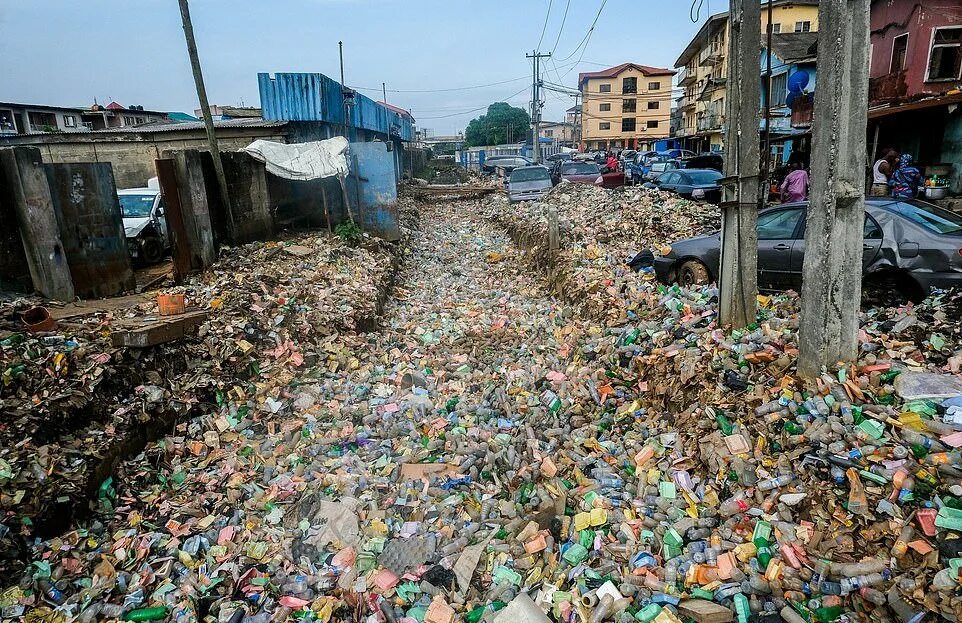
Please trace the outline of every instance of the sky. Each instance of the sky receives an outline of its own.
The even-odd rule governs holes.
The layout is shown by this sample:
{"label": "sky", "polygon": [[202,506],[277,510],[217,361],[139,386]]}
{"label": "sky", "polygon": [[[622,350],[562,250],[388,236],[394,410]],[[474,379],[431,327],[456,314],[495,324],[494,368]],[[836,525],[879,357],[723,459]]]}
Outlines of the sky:
{"label": "sky", "polygon": [[[505,101],[526,109],[531,98],[531,61],[524,56],[536,48],[553,54],[551,61],[543,61],[542,79],[576,89],[578,71],[594,71],[625,62],[669,68],[710,13],[728,9],[725,0],[701,0],[698,24],[692,22],[690,1],[666,2],[651,0],[190,0],[191,13],[210,103],[258,106],[257,72],[318,72],[339,79],[338,41],[344,42],[346,84],[379,101],[382,81],[386,83],[389,103],[411,110],[419,127],[438,135],[455,134],[492,102]],[[0,0],[0,101],[66,106],[88,106],[94,102],[144,106],[150,110],[194,112],[197,102],[176,0]],[[546,92],[543,119],[560,121],[574,100],[568,95]],[[597,24],[589,36],[589,28],[597,16]]]}

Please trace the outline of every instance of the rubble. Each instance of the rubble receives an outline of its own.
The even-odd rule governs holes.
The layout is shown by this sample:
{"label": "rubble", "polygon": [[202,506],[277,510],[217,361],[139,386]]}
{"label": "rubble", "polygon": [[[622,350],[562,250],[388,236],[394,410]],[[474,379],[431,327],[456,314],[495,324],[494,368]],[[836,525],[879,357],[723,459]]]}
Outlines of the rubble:
{"label": "rubble", "polygon": [[[794,375],[798,305],[797,295],[761,296],[758,323],[741,332],[717,327],[714,289],[667,287],[628,265],[638,253],[716,227],[717,209],[638,189],[611,191],[562,185],[543,202],[510,206],[501,201],[423,204],[419,215],[404,213],[412,237],[379,331],[326,330],[309,294],[276,291],[316,282],[312,269],[349,291],[371,273],[330,275],[323,267],[355,257],[335,246],[315,269],[293,264],[278,282],[271,262],[258,261],[248,274],[225,267],[186,286],[187,298],[209,308],[231,309],[244,332],[211,325],[204,345],[236,354],[246,340],[261,357],[231,360],[210,373],[214,398],[193,410],[138,456],[122,463],[103,490],[110,509],[56,537],[28,542],[30,567],[0,585],[0,617],[57,623],[119,619],[266,623],[270,621],[514,622],[520,621],[701,623],[859,620],[914,622],[935,611],[950,621],[962,614],[958,587],[962,540],[962,398],[906,400],[896,384],[902,374],[958,375],[962,354],[962,295],[942,293],[917,306],[865,310],[861,318],[859,360],[806,383]],[[548,205],[558,210],[562,237],[557,257],[546,246]],[[296,261],[265,246],[260,260]]]}

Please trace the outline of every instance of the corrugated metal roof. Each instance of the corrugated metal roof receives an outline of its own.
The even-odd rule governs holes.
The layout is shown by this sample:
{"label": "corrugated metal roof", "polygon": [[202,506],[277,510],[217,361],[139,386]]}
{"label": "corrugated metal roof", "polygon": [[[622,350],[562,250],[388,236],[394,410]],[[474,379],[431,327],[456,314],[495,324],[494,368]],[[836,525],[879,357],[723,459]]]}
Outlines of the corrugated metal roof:
{"label": "corrugated metal roof", "polygon": [[[130,127],[116,128],[111,128],[89,132],[93,134],[126,133],[148,133],[201,130],[205,127],[203,121],[190,121],[186,122],[156,123]],[[244,118],[227,120],[213,121],[215,128],[265,128],[280,127],[286,125],[287,121],[273,121],[261,119]]]}
{"label": "corrugated metal roof", "polygon": [[[818,32],[800,32],[798,33],[781,33],[773,34],[772,41],[772,51],[779,58],[786,62],[797,62],[816,58]],[[765,49],[765,40],[763,36],[762,49]]]}

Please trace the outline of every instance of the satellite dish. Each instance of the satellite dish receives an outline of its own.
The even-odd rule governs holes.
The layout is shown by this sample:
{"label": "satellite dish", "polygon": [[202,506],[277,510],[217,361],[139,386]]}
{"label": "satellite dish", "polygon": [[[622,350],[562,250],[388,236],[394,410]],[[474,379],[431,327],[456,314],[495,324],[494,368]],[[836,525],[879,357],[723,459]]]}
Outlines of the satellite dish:
{"label": "satellite dish", "polygon": [[787,86],[790,92],[802,93],[810,80],[808,73],[804,71],[797,71],[788,78]]}

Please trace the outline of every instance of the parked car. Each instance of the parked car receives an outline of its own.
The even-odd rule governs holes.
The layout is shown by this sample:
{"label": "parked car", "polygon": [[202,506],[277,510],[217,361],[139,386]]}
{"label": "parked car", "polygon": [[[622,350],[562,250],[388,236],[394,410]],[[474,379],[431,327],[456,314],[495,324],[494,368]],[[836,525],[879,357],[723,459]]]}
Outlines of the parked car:
{"label": "parked car", "polygon": [[713,169],[720,172],[723,172],[723,156],[720,151],[695,155],[685,161],[685,168],[696,169]]}
{"label": "parked car", "polygon": [[551,190],[553,185],[548,167],[540,165],[533,165],[515,168],[511,173],[508,179],[507,188],[510,202],[515,202],[538,199]]}
{"label": "parked car", "polygon": [[638,153],[636,150],[627,149],[620,152],[618,157],[620,162],[622,163],[622,169],[626,168],[627,163],[632,162]]}
{"label": "parked car", "polygon": [[[962,216],[919,200],[894,200],[890,198],[867,198],[866,203],[863,236],[863,283],[869,288],[883,288],[917,302],[935,288],[962,287]],[[760,288],[772,290],[800,289],[805,246],[804,233],[808,202],[778,205],[762,211],[758,215],[758,283]],[[677,282],[688,285],[709,283],[718,279],[720,248],[720,233],[674,242],[667,253],[655,259],[654,266],[657,277],[665,283]]]}
{"label": "parked car", "polygon": [[600,166],[593,162],[577,162],[574,161],[565,163],[561,166],[560,173],[561,179],[569,182],[594,184],[600,186],[603,184],[603,179]]}
{"label": "parked car", "polygon": [[678,169],[665,172],[653,181],[647,182],[644,186],[650,188],[656,188],[675,193],[686,198],[706,201],[717,204],[721,199],[721,188],[718,181],[723,177],[721,173],[712,169]]}
{"label": "parked car", "polygon": [[645,170],[641,178],[644,181],[650,181],[659,178],[664,172],[680,168],[680,163],[676,160],[658,160],[651,163]]}
{"label": "parked car", "polygon": [[513,155],[494,155],[486,158],[481,168],[482,174],[495,174],[499,168],[503,170],[505,174],[510,173],[515,168],[534,164],[533,160],[523,156]]}
{"label": "parked car", "polygon": [[569,152],[565,153],[561,153],[553,154],[544,158],[545,163],[553,163],[570,160],[572,159],[572,154]]}
{"label": "parked car", "polygon": [[161,261],[170,249],[170,237],[165,216],[163,197],[159,189],[147,187],[117,190],[129,253],[136,263],[153,264]]}

